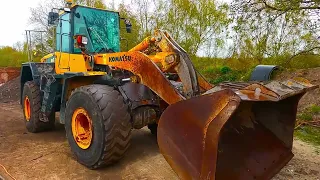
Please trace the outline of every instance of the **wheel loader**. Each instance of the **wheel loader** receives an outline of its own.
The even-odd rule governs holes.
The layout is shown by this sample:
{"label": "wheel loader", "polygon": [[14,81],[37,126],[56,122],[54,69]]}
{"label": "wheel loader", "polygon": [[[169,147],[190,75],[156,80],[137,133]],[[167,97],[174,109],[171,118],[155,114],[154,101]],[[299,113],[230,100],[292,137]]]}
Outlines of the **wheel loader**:
{"label": "wheel loader", "polygon": [[[307,91],[316,88],[306,80],[298,79],[284,81],[224,83],[217,86],[211,85],[195,68],[186,51],[165,30],[156,30],[154,34],[126,52],[120,52],[120,24],[122,20],[118,12],[92,8],[68,3],[67,7],[49,13],[48,23],[55,26],[55,52],[43,57],[40,62],[30,62],[22,64],[21,75],[21,103],[27,130],[33,133],[54,129],[56,111],[60,113],[59,123],[64,124],[67,138],[72,151],[78,162],[91,169],[113,164],[120,160],[129,148],[132,129],[139,129],[148,126],[152,133],[156,134],[160,151],[173,169],[181,179],[215,179],[219,180],[240,179],[270,179],[284,167],[293,156],[292,149],[294,129],[298,102]],[[131,32],[131,24],[129,20],[125,20],[127,32]]]}

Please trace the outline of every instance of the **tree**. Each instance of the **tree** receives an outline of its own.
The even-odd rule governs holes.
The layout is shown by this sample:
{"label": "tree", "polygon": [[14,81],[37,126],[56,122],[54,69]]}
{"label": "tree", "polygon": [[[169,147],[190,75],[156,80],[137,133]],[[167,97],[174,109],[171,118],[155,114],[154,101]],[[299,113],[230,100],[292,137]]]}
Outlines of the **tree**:
{"label": "tree", "polygon": [[224,39],[218,37],[223,33],[224,33],[230,21],[228,17],[228,6],[224,4],[220,5],[214,0],[200,0],[196,2],[191,0],[172,0],[172,3],[168,12],[168,16],[166,20],[169,23],[165,24],[168,30],[173,33],[173,37],[177,39],[180,44],[192,55],[195,55],[199,50],[201,46],[205,46],[207,42],[217,42],[215,47],[206,47],[212,49],[222,45],[223,45]]}
{"label": "tree", "polygon": [[[39,3],[37,7],[33,8],[31,8],[31,16],[29,19],[29,23],[33,26],[35,30],[45,31],[46,32],[42,34],[38,33],[32,33],[31,36],[32,40],[31,49],[34,49],[39,52],[42,51],[37,47],[44,47],[44,52],[41,53],[43,54],[47,54],[51,52],[53,52],[54,48],[53,47],[55,43],[55,28],[51,26],[48,25],[48,15],[50,11],[54,8],[60,8],[65,7],[65,0],[52,0],[48,1],[43,1]],[[75,3],[86,6],[105,9],[106,7],[102,0],[76,0]]]}
{"label": "tree", "polygon": [[269,9],[275,11],[286,12],[295,11],[300,12],[303,10],[320,10],[320,1],[316,0],[278,0],[274,1],[268,0],[256,0],[252,2],[252,5],[259,5],[260,7],[260,9]]}
{"label": "tree", "polygon": [[121,45],[121,51],[126,51],[132,48],[143,40],[144,37],[141,34],[141,29],[134,14],[128,10],[124,4],[120,4],[119,7],[118,11],[119,11],[121,17],[125,18],[130,20],[132,25],[132,32],[127,34],[125,26],[124,21],[121,21],[120,24]]}
{"label": "tree", "polygon": [[23,43],[19,41],[17,42],[13,45],[13,48],[20,52],[26,52],[25,45],[25,43]]}
{"label": "tree", "polygon": [[92,7],[103,9],[106,9],[107,7],[105,3],[101,0],[76,0],[75,3],[78,4],[87,6]]}
{"label": "tree", "polygon": [[137,22],[137,24],[140,28],[140,35],[144,37],[151,35],[153,33],[152,31],[158,27],[162,26],[165,21],[166,14],[168,9],[167,7],[170,6],[170,0],[132,0],[132,4],[134,4],[134,5],[131,9],[131,13],[134,15]]}
{"label": "tree", "polygon": [[[30,33],[31,43],[29,48],[34,50],[38,52],[42,51],[42,46],[45,51],[40,54],[47,54],[51,52],[53,52],[54,48],[53,48],[55,41],[55,28],[52,28],[54,27],[48,25],[48,15],[50,11],[52,11],[53,8],[57,8],[64,7],[66,1],[62,0],[52,0],[50,1],[44,1],[38,4],[38,6],[30,9],[31,13],[31,15],[29,19],[29,24],[33,27],[35,27],[33,29],[37,31],[44,31],[44,33],[32,32]],[[41,47],[41,49],[37,49],[37,47]]]}
{"label": "tree", "polygon": [[234,0],[232,4],[232,14],[235,20],[234,30],[236,33],[235,53],[240,55],[240,54],[255,58],[261,63],[261,60],[266,57],[285,55],[288,57],[295,57],[303,52],[307,52],[312,54],[316,53],[319,45],[317,30],[318,28],[314,19],[319,17],[318,13],[319,5],[319,1],[311,0],[306,1],[298,0],[269,0],[250,0],[246,1],[238,0]]}
{"label": "tree", "polygon": [[12,47],[1,47],[0,50],[0,67],[17,67],[21,66],[21,63],[26,61],[27,60],[27,56],[26,52],[20,50]]}
{"label": "tree", "polygon": [[[228,6],[225,4],[219,4],[214,0],[201,0],[197,1],[189,0],[161,0],[157,1],[153,0],[134,0],[136,7],[135,12],[137,15],[137,20],[141,28],[143,35],[150,35],[154,29],[164,29],[169,31],[169,32],[188,53],[193,56],[199,52],[201,48],[206,47],[212,50],[217,50],[218,46],[223,46],[225,40],[220,36],[227,33],[224,31],[230,22],[228,15]],[[215,48],[210,47],[214,43]]]}

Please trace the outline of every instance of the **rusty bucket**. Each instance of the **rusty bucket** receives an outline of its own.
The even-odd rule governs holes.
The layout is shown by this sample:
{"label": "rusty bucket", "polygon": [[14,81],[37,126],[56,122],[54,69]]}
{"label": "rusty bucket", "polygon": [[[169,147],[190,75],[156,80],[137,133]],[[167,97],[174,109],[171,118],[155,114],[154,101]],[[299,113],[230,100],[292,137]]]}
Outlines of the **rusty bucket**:
{"label": "rusty bucket", "polygon": [[276,174],[290,161],[293,156],[292,150],[293,136],[298,104],[301,97],[309,90],[316,87],[304,81],[291,80],[286,82],[272,82],[264,85],[257,83],[226,83],[211,90],[204,95],[184,101],[179,102],[168,107],[161,117],[158,128],[158,141],[161,152],[174,170],[181,179],[193,179],[242,180],[270,179]]}

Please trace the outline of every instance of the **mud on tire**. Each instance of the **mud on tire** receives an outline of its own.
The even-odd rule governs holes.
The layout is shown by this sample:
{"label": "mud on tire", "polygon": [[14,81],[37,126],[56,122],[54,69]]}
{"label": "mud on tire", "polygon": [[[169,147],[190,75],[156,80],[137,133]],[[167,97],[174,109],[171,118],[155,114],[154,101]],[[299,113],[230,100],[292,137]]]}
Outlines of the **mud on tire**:
{"label": "mud on tire", "polygon": [[[65,126],[67,138],[72,151],[79,162],[89,168],[94,169],[117,162],[124,156],[130,145],[132,127],[130,114],[128,112],[128,108],[119,92],[112,87],[104,85],[90,85],[88,86],[80,87],[73,92],[67,104],[66,111],[66,121]],[[73,114],[78,108],[82,108],[86,110],[92,122],[92,138],[90,146],[86,149],[80,148],[73,136],[72,127],[72,122]]]}
{"label": "mud on tire", "polygon": [[[22,98],[22,106],[24,113],[24,118],[26,125],[27,130],[30,132],[35,133],[54,129],[55,123],[55,112],[51,113],[48,118],[49,122],[46,122],[40,121],[40,116],[42,100],[39,86],[33,81],[29,81],[24,84]],[[31,118],[27,119],[25,111],[26,111],[25,104],[24,102],[27,97],[29,99],[30,109],[30,117]]]}

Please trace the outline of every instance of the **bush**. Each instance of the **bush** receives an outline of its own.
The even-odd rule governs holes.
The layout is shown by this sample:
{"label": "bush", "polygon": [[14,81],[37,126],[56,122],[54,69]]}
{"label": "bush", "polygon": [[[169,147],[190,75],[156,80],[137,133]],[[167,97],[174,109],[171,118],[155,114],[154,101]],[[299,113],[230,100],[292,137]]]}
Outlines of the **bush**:
{"label": "bush", "polygon": [[224,82],[229,82],[227,81],[233,82],[231,81],[236,81],[238,78],[236,73],[229,73],[231,74],[226,74],[222,75],[217,78],[210,81],[210,83],[217,84]]}
{"label": "bush", "polygon": [[231,68],[230,68],[226,66],[225,66],[220,69],[220,73],[224,75],[227,74],[232,71]]}
{"label": "bush", "polygon": [[23,52],[21,52],[11,47],[4,47],[0,48],[0,67],[20,67],[22,63],[27,61],[27,54]]}
{"label": "bush", "polygon": [[[239,80],[239,74],[242,74],[238,72],[240,71],[233,71],[230,67],[224,66],[223,67],[219,67],[215,68],[211,67],[206,69],[204,72],[206,73],[204,74],[209,74],[209,77],[211,77],[209,80],[210,83],[214,84],[218,84],[222,82],[230,81],[234,81]],[[211,73],[213,74],[210,74]]]}
{"label": "bush", "polygon": [[290,67],[296,69],[304,69],[318,67],[320,66],[320,56],[314,55],[301,55],[291,60],[289,68]]}
{"label": "bush", "polygon": [[[225,81],[247,81],[249,80],[254,69],[260,63],[256,59],[252,58],[245,58],[241,57],[237,58],[235,57],[223,59],[224,58],[193,57],[193,62],[197,70],[206,77],[209,82],[216,84]],[[312,55],[304,55],[298,56],[291,60],[290,63],[286,63],[291,56],[289,55],[282,55],[280,56],[276,56],[263,59],[261,64],[268,65],[277,65],[281,67],[281,70],[290,70],[320,67],[320,56]],[[282,71],[276,71],[277,74]]]}

